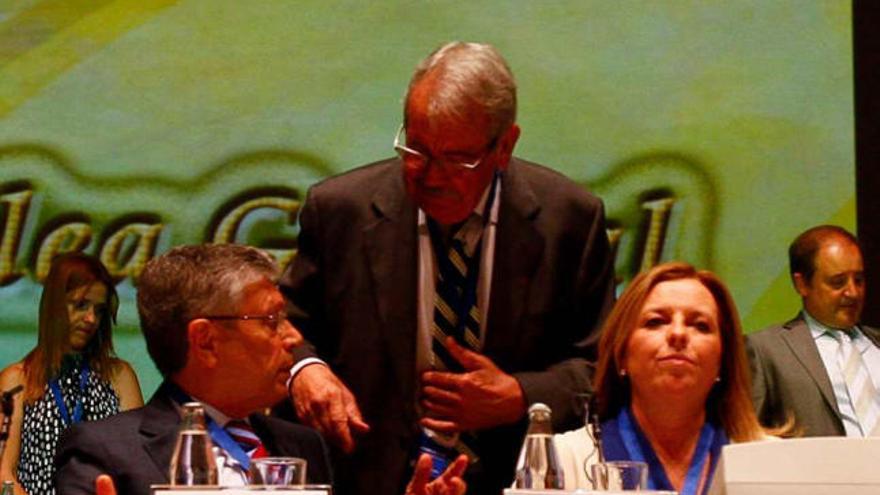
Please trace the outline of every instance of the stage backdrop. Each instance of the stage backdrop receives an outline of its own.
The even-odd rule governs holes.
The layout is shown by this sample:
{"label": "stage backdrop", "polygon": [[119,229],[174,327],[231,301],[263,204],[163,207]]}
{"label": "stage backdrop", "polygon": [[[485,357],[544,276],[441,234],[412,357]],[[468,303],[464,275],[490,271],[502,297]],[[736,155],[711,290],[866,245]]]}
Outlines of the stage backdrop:
{"label": "stage backdrop", "polygon": [[748,331],[793,316],[799,307],[788,281],[785,255],[788,243],[800,231],[819,222],[855,226],[851,28],[850,2],[841,0],[784,2],[624,1],[385,1],[381,2],[189,0],[26,0],[0,3],[0,336],[0,366],[18,360],[36,342],[36,315],[42,280],[52,254],[75,248],[100,255],[118,279],[122,301],[115,339],[119,356],[133,362],[148,395],[159,382],[137,327],[133,288],[145,260],[180,243],[243,242],[270,249],[286,264],[295,253],[296,213],[308,186],[325,177],[392,154],[391,141],[402,117],[401,99],[414,64],[439,44],[454,39],[492,42],[507,58],[519,82],[520,156],[553,167],[601,196],[606,203],[620,284],[659,260],[682,259],[716,271],[731,287]]}

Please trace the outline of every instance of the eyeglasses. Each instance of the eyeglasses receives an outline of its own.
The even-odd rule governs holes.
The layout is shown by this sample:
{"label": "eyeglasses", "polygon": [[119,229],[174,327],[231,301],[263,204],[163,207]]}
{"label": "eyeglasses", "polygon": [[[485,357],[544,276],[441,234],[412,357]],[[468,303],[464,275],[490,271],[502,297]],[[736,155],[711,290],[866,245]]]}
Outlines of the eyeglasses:
{"label": "eyeglasses", "polygon": [[226,321],[236,320],[251,321],[249,320],[263,321],[266,327],[276,334],[279,326],[283,321],[287,320],[287,313],[282,311],[275,314],[257,315],[208,315],[196,317],[195,319],[203,318],[202,319]]}
{"label": "eyeglasses", "polygon": [[424,167],[432,161],[450,165],[460,169],[472,170],[478,167],[490,152],[491,153],[495,146],[497,138],[493,138],[488,147],[486,152],[479,158],[472,162],[446,157],[431,157],[423,153],[408,147],[401,143],[405,130],[404,124],[401,124],[398,130],[393,143],[393,147],[403,161]]}

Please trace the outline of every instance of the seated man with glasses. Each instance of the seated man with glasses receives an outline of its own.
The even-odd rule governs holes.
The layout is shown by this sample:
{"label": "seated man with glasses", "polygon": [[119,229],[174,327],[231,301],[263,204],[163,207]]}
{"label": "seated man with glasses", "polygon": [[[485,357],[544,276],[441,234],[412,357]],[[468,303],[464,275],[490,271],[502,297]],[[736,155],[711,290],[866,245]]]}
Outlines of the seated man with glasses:
{"label": "seated man with glasses", "polygon": [[589,371],[599,324],[613,301],[614,275],[601,200],[555,171],[511,156],[521,131],[516,122],[516,85],[504,58],[490,45],[455,42],[442,46],[418,65],[408,87],[402,124],[392,144],[399,157],[378,162],[323,181],[310,189],[300,215],[298,254],[279,284],[290,303],[287,311],[308,342],[296,350],[291,391],[298,419],[321,430],[339,448],[333,452],[338,493],[394,494],[418,452],[431,452],[438,468],[461,451],[471,457],[467,483],[474,494],[493,495],[510,485],[530,402],[549,403],[557,431],[581,425],[576,395],[589,390]]}
{"label": "seated man with glasses", "polygon": [[[247,484],[246,472],[252,458],[268,456],[292,456],[306,459],[308,483],[332,483],[325,445],[319,434],[309,428],[265,415],[261,413],[286,397],[290,366],[294,363],[290,351],[303,340],[286,316],[284,299],[275,284],[278,269],[268,254],[251,247],[215,244],[177,247],[148,263],[138,282],[138,310],[149,353],[165,380],[145,407],[102,421],[78,424],[70,429],[61,442],[56,459],[57,468],[56,489],[59,494],[94,494],[98,475],[109,474],[121,495],[149,495],[151,484],[168,484],[169,466],[177,437],[182,403],[199,400],[206,409],[209,434],[218,450],[219,484],[229,486]],[[461,489],[447,493],[460,494],[464,486],[458,478],[467,461],[462,458],[438,484],[449,483]],[[431,487],[422,482],[416,495]]]}

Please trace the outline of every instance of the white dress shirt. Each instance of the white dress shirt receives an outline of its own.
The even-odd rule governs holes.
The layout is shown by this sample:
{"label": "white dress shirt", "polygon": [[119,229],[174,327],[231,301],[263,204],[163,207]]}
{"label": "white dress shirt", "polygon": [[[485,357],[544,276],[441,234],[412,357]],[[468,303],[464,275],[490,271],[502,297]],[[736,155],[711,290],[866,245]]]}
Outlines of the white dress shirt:
{"label": "white dress shirt", "polygon": [[[220,486],[244,486],[248,484],[247,472],[235,458],[224,450],[215,444],[214,449],[218,474],[218,482]],[[232,419],[217,409],[195,397],[191,399],[201,403],[205,410],[205,414],[211,418],[219,427],[224,428]],[[174,401],[174,405],[180,415],[182,408]],[[247,419],[244,420],[249,423]]]}
{"label": "white dress shirt", "polygon": [[[480,256],[477,296],[477,306],[480,316],[480,350],[485,340],[489,305],[497,223],[501,189],[500,179],[497,183],[493,202],[490,208],[488,221],[484,221],[483,216],[490,186],[486,190],[463,226],[456,232],[455,237],[462,241],[468,254],[472,254],[481,239],[483,240]],[[433,368],[432,335],[432,326],[434,318],[436,284],[438,276],[438,264],[428,227],[426,214],[419,208],[418,213],[418,286],[416,368],[417,375]]]}
{"label": "white dress shirt", "polygon": [[840,338],[851,338],[854,346],[861,351],[862,359],[867,367],[870,378],[876,389],[880,390],[880,350],[864,334],[857,326],[852,329],[846,330],[831,328],[821,323],[804,310],[803,314],[828,374],[847,437],[865,437],[868,433],[860,423],[848,391],[844,373],[838,359],[838,354],[840,346]]}

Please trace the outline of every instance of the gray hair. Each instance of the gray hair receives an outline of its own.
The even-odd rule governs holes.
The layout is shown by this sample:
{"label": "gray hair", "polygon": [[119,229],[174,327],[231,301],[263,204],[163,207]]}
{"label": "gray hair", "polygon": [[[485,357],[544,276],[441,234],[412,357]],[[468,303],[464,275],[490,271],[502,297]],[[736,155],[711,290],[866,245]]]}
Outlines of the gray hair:
{"label": "gray hair", "polygon": [[279,273],[277,267],[271,256],[260,250],[252,247],[230,244],[205,244],[203,245],[179,246],[148,262],[138,281],[137,304],[142,329],[150,356],[164,377],[181,370],[185,365],[188,350],[187,325],[193,318],[214,314],[236,314],[243,289],[248,285],[264,278],[274,281]]}
{"label": "gray hair", "polygon": [[493,136],[497,136],[515,122],[517,105],[516,96],[516,85],[512,72],[504,59],[493,46],[487,44],[456,42],[448,43],[435,50],[418,64],[410,81],[406,97],[407,103],[415,86],[428,76],[436,79],[437,88],[429,105],[429,110],[432,114],[462,119],[471,118],[466,112],[475,104],[482,108],[491,119]]}

